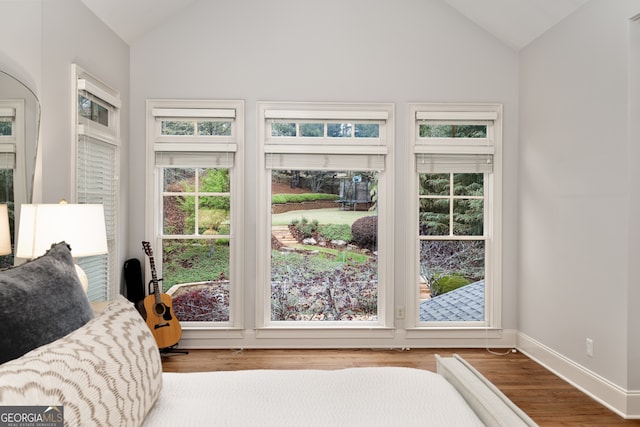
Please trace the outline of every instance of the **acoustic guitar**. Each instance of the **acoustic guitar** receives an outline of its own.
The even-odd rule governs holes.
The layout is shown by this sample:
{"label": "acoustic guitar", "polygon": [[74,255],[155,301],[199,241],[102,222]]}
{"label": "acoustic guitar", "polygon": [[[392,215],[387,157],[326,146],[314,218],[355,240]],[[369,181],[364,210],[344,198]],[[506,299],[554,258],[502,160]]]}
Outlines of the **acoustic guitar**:
{"label": "acoustic guitar", "polygon": [[149,258],[153,287],[153,294],[148,295],[143,301],[143,305],[145,310],[145,320],[153,335],[160,349],[166,349],[174,346],[179,342],[182,332],[181,326],[178,320],[172,312],[172,300],[170,295],[160,292],[155,267],[152,249],[149,242],[143,241],[142,243],[145,253]]}

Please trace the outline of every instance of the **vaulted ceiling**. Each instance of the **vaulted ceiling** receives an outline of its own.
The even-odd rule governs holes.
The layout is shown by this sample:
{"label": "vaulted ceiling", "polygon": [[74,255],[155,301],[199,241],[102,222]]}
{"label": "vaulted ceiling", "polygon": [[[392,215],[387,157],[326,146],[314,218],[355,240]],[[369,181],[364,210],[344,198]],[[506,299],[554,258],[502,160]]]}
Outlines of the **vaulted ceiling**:
{"label": "vaulted ceiling", "polygon": [[[517,50],[521,49],[588,1],[589,0],[443,0],[470,20],[490,33],[507,45]],[[126,42],[130,43],[140,36],[169,19],[173,15],[188,7],[197,0],[82,0],[93,12]]]}

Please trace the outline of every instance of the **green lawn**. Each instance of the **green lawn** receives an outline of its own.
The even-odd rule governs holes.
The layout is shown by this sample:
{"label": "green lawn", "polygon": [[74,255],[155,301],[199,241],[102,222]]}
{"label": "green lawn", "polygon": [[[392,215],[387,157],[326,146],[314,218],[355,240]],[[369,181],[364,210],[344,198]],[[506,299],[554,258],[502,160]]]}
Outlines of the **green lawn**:
{"label": "green lawn", "polygon": [[289,225],[294,218],[300,220],[304,217],[310,222],[315,219],[320,224],[347,224],[351,225],[355,220],[361,217],[375,215],[375,212],[363,211],[341,210],[338,208],[328,208],[324,209],[300,210],[292,211],[280,214],[272,214],[272,225]]}

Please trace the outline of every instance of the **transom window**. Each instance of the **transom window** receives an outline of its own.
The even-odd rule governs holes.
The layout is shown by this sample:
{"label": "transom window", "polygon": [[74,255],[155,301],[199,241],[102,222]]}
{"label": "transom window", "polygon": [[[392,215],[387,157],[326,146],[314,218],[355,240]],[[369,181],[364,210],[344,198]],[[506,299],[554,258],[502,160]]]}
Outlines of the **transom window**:
{"label": "transom window", "polygon": [[85,91],[81,91],[78,96],[78,114],[82,117],[107,127],[109,126],[109,108],[101,103],[98,99],[91,94]]}
{"label": "transom window", "polygon": [[203,120],[161,120],[161,134],[177,136],[182,135],[192,135],[203,136],[208,135],[227,136],[231,135],[233,121],[229,120]]}
{"label": "transom window", "polygon": [[359,122],[351,122],[335,121],[331,122],[323,121],[313,121],[309,120],[294,122],[287,120],[273,120],[271,123],[271,136],[278,137],[322,138],[332,139],[333,138],[353,139],[372,138],[379,138],[381,123]]}

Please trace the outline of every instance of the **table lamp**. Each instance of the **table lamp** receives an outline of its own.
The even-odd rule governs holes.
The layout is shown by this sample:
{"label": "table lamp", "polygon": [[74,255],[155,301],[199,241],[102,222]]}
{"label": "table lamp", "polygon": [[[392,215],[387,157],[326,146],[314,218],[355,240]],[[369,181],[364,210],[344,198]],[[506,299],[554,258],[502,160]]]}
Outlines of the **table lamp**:
{"label": "table lamp", "polygon": [[[64,200],[59,204],[22,204],[21,209],[18,239],[15,257],[32,259],[41,256],[54,244],[64,241],[70,246],[73,258],[99,255],[108,253],[103,205],[99,204],[68,204]],[[81,267],[76,264],[76,270],[86,293],[88,287],[88,279]]]}
{"label": "table lamp", "polygon": [[8,204],[0,204],[0,255],[6,255],[11,254],[12,250],[11,243],[11,237],[9,223],[8,208]]}

